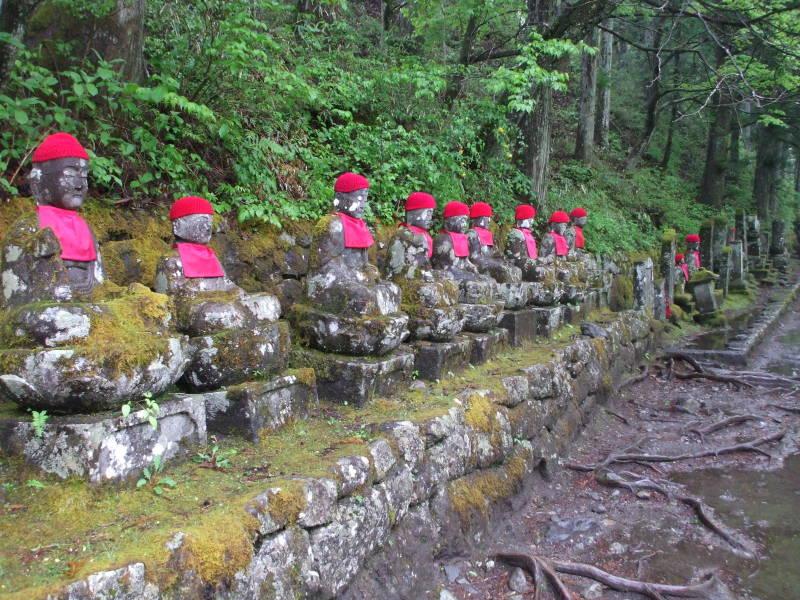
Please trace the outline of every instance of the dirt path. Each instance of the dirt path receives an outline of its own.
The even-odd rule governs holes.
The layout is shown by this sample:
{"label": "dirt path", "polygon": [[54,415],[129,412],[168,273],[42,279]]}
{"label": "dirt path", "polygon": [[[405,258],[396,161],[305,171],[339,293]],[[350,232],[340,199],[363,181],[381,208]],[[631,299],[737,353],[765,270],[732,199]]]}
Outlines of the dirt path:
{"label": "dirt path", "polygon": [[[800,570],[796,567],[800,549],[800,413],[784,409],[800,406],[800,394],[787,387],[773,391],[704,380],[681,380],[667,376],[666,370],[652,369],[648,378],[621,391],[584,432],[566,461],[551,467],[549,479],[537,481],[533,499],[516,513],[486,546],[484,557],[442,563],[444,590],[430,595],[444,600],[490,598],[517,600],[537,599],[532,582],[491,557],[492,552],[514,552],[594,565],[614,575],[664,584],[699,583],[704,574],[715,573],[718,580],[703,597],[711,599],[782,600],[800,598]],[[800,375],[800,299],[757,349],[748,368],[788,376]],[[590,579],[563,574],[562,579],[575,600],[665,598],[675,596],[614,591]],[[668,456],[695,454],[755,442],[752,448],[694,459],[668,461],[622,456],[623,462],[606,461],[614,453]],[[593,471],[568,467],[590,466],[607,463]],[[540,598],[562,598],[547,590]],[[510,573],[520,585],[509,588]],[[691,370],[687,364],[678,365],[684,372]]]}

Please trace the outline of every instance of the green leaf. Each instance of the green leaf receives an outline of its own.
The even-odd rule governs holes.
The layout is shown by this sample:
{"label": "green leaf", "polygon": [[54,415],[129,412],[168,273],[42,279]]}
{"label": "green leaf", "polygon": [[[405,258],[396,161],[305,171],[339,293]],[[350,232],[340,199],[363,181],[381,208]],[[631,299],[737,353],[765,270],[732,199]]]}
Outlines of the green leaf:
{"label": "green leaf", "polygon": [[141,478],[137,481],[136,486],[138,488],[139,488],[146,484],[147,484],[147,479],[143,478]]}
{"label": "green leaf", "polygon": [[173,479],[169,477],[164,477],[159,480],[159,484],[167,485],[171,487],[175,487],[177,486],[177,482]]}
{"label": "green leaf", "polygon": [[157,486],[153,488],[153,492],[157,495],[162,495],[163,493],[163,489],[160,487]]}
{"label": "green leaf", "polygon": [[20,109],[16,109],[14,112],[14,117],[17,122],[21,125],[25,125],[29,120],[28,116],[26,112]]}
{"label": "green leaf", "polygon": [[127,417],[130,413],[131,412],[131,408],[130,404],[123,404],[121,408],[121,412],[123,417]]}

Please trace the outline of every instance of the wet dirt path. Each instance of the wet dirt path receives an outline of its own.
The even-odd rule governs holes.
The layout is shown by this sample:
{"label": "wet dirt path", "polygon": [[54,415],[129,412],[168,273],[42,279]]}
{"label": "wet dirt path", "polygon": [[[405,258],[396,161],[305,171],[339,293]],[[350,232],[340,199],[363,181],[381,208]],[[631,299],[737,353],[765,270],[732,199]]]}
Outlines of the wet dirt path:
{"label": "wet dirt path", "polygon": [[[549,466],[550,478],[535,481],[532,499],[513,514],[473,556],[442,561],[442,589],[430,593],[431,598],[534,600],[532,580],[490,558],[495,551],[517,552],[594,565],[616,575],[647,581],[685,585],[713,571],[719,581],[705,597],[711,600],[800,600],[800,414],[773,406],[800,407],[800,395],[785,387],[779,390],[750,389],[713,381],[668,379],[665,370],[652,369],[650,377],[621,391],[598,413],[561,464]],[[608,466],[612,476],[630,481],[648,481],[673,493],[670,499],[649,488],[628,490],[601,484],[593,472],[570,469],[564,463],[591,464],[603,461],[608,455],[644,440],[634,452],[664,455],[687,454],[739,444],[784,432],[782,439],[758,447],[771,456],[749,451],[671,462],[627,462]],[[800,303],[798,299],[756,350],[747,368],[789,376],[800,376]],[[565,575],[561,577],[576,600],[638,600],[649,596],[628,592],[618,592],[590,579]],[[677,496],[692,496],[702,501],[736,545],[706,527],[691,506],[678,500]],[[697,433],[732,416],[752,417],[704,434]],[[556,598],[548,590],[541,599]]]}

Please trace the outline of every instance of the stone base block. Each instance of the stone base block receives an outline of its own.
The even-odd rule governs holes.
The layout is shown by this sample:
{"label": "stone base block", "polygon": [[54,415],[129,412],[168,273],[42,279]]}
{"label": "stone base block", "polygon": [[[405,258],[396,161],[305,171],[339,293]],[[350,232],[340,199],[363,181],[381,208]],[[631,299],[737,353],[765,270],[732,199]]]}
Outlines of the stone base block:
{"label": "stone base block", "polygon": [[158,426],[154,430],[145,410],[137,410],[125,417],[118,414],[51,416],[45,424],[41,436],[37,436],[29,417],[0,417],[0,447],[6,454],[23,456],[25,460],[46,472],[65,478],[73,475],[87,479],[91,483],[125,480],[136,476],[158,456],[165,462],[184,456],[196,445],[205,445],[207,441],[205,404],[201,396],[170,395],[159,400]]}
{"label": "stone base block", "polygon": [[269,380],[249,382],[226,388],[228,389],[202,394],[205,404],[208,431],[216,433],[233,434],[242,434],[253,442],[257,442],[262,433],[277,430],[291,420],[308,416],[309,410],[318,406],[318,400],[315,375],[313,369],[297,369]]}
{"label": "stone base block", "polygon": [[507,329],[496,329],[486,333],[469,333],[465,334],[472,342],[469,363],[475,365],[482,364],[490,360],[500,352],[508,343],[509,333]]}
{"label": "stone base block", "polygon": [[502,302],[486,304],[461,304],[464,318],[463,330],[471,332],[484,333],[497,326],[503,306]]}
{"label": "stone base block", "polygon": [[562,305],[563,315],[563,322],[575,325],[579,324],[583,320],[585,319],[587,312],[585,303],[582,302],[577,304]]}
{"label": "stone base block", "polygon": [[535,311],[531,309],[522,309],[524,310],[504,311],[501,316],[499,327],[507,330],[509,334],[509,341],[511,345],[516,346],[532,343],[535,339],[537,327],[537,315]]}
{"label": "stone base block", "polygon": [[414,367],[418,378],[426,380],[437,380],[442,378],[450,371],[456,371],[464,368],[469,364],[472,347],[472,340],[465,336],[460,336],[455,341],[438,343],[421,341],[413,344],[416,357]]}
{"label": "stone base block", "polygon": [[544,338],[550,338],[557,328],[562,325],[564,317],[564,306],[555,306],[553,307],[543,307],[530,309],[536,313],[537,317],[537,335]]}
{"label": "stone base block", "polygon": [[298,348],[293,351],[291,361],[294,366],[313,368],[316,374],[317,390],[320,399],[336,403],[363,406],[376,396],[388,396],[401,386],[410,384],[411,373],[414,368],[415,357],[413,352],[409,347],[404,345],[388,355],[377,357],[347,356],[324,353],[305,348]]}

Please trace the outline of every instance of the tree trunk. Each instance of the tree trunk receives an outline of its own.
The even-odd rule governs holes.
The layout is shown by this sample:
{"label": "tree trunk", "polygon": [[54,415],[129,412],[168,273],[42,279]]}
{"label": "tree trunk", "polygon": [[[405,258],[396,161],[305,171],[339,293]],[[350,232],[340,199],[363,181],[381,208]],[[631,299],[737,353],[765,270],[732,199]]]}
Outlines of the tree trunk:
{"label": "tree trunk", "polygon": [[611,71],[613,63],[613,37],[611,33],[604,31],[600,33],[599,71],[598,79],[599,97],[599,109],[597,113],[597,118],[595,130],[595,136],[597,145],[603,148],[608,147],[609,143],[610,114],[611,104],[611,88],[610,83]]}
{"label": "tree trunk", "polygon": [[[25,36],[27,19],[41,0],[0,0],[0,32],[9,34],[16,40],[21,42]],[[13,45],[0,43],[0,87],[4,83],[15,61],[17,50]]]}
{"label": "tree trunk", "polygon": [[673,139],[675,126],[675,122],[677,118],[678,110],[678,103],[673,103],[671,109],[670,120],[668,126],[667,138],[664,147],[662,159],[660,165],[660,170],[667,170],[670,162],[673,144]]}
{"label": "tree trunk", "polygon": [[740,125],[732,120],[732,125],[729,142],[728,175],[728,186],[735,186],[739,182],[741,167],[740,153],[741,131]]}
{"label": "tree trunk", "polygon": [[[587,162],[592,159],[594,152],[594,139],[596,114],[597,82],[597,67],[598,63],[597,56],[584,53],[582,57],[581,67],[580,98],[577,133],[576,137],[575,158]],[[585,42],[590,46],[596,47],[598,43],[598,28],[594,30],[586,36]]]}
{"label": "tree trunk", "polygon": [[775,207],[781,162],[782,144],[776,140],[779,131],[777,127],[758,125],[756,131],[756,161],[753,192],[753,199],[757,209],[758,217],[764,222],[768,222]]}
{"label": "tree trunk", "polygon": [[524,130],[527,148],[525,156],[525,173],[530,178],[531,186],[531,196],[540,208],[546,201],[548,178],[548,169],[551,146],[551,128],[553,101],[553,90],[548,86],[540,86],[537,90],[537,101],[533,111],[526,116]]}
{"label": "tree trunk", "polygon": [[[707,139],[705,167],[699,194],[699,201],[710,206],[719,207],[723,204],[726,191],[726,178],[729,154],[728,147],[728,135],[730,131],[732,119],[732,109],[725,103],[730,99],[719,89],[713,94],[713,111]],[[725,58],[724,50],[717,45],[716,52],[716,67],[721,69]]]}

